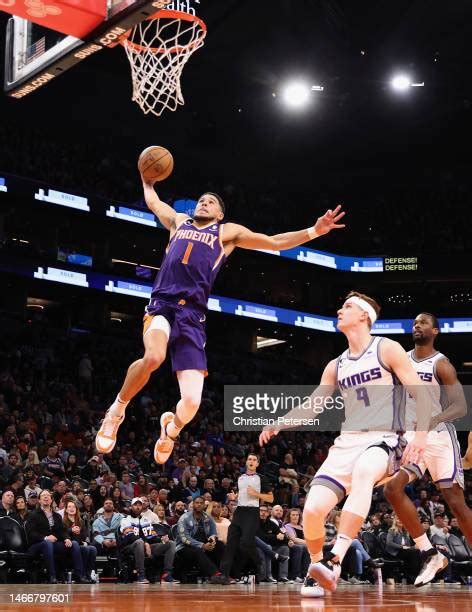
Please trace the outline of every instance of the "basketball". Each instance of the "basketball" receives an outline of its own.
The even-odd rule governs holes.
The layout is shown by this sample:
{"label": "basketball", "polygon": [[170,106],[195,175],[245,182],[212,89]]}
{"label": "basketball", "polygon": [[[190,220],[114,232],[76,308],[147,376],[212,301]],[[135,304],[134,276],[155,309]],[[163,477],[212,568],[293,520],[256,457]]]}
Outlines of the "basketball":
{"label": "basketball", "polygon": [[142,176],[148,181],[152,181],[153,182],[165,180],[171,173],[173,169],[173,158],[170,152],[162,146],[150,146],[143,150],[138,159],[138,169]]}

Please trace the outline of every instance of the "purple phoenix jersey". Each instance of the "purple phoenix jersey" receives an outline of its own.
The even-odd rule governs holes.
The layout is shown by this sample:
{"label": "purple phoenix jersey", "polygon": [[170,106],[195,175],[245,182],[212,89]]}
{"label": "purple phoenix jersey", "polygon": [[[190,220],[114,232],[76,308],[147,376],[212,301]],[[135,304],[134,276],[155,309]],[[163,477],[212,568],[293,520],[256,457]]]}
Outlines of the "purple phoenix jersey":
{"label": "purple phoenix jersey", "polygon": [[225,258],[221,237],[223,228],[221,224],[215,223],[199,228],[193,224],[193,220],[189,218],[180,225],[168,245],[164,259],[154,284],[151,296],[151,304],[154,298],[176,302],[183,300],[187,307],[202,311],[206,311],[211,288]]}
{"label": "purple phoenix jersey", "polygon": [[223,224],[212,223],[202,228],[196,227],[190,217],[178,227],[167,248],[166,254],[155,282],[144,320],[144,333],[148,328],[154,316],[159,315],[167,319],[171,328],[168,346],[174,371],[191,370],[207,371],[207,364],[205,350],[206,339],[205,326],[205,314],[211,288],[225,258],[222,240]]}

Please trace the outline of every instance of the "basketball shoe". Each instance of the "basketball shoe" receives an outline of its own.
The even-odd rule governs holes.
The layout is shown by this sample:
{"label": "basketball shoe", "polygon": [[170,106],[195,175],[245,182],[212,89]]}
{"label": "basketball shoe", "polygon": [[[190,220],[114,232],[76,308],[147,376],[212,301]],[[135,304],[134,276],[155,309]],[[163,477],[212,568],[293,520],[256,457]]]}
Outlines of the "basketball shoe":
{"label": "basketball shoe", "polygon": [[323,597],[325,593],[324,589],[317,584],[316,580],[309,576],[306,577],[301,588],[300,593],[302,597]]}
{"label": "basketball shoe", "polygon": [[338,581],[341,574],[341,566],[336,556],[331,553],[328,553],[322,561],[315,563],[311,563],[308,569],[308,575],[316,580],[319,585],[323,588],[333,592],[336,590]]}
{"label": "basketball shoe", "polygon": [[168,436],[166,429],[168,424],[173,421],[174,415],[172,412],[166,412],[161,415],[160,421],[161,429],[161,435],[156,442],[154,450],[154,458],[157,464],[165,464],[172,452],[174,447],[175,440]]}
{"label": "basketball shoe", "polygon": [[120,416],[112,415],[109,409],[106,413],[96,437],[95,444],[96,448],[99,453],[107,454],[111,452],[115,446],[119,427],[124,418],[124,415]]}
{"label": "basketball shoe", "polygon": [[425,585],[432,581],[438,572],[446,568],[449,562],[445,556],[434,548],[432,548],[421,552],[422,567],[414,583],[417,588]]}

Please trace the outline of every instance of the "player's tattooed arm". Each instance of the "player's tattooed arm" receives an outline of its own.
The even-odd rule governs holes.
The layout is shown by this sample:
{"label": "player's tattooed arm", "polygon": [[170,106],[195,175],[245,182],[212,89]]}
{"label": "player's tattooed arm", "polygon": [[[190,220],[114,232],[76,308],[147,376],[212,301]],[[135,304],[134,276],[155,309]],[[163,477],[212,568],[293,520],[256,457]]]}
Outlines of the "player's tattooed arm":
{"label": "player's tattooed arm", "polygon": [[241,225],[230,223],[226,224],[225,228],[224,241],[232,242],[235,247],[239,247],[247,249],[261,249],[278,251],[285,250],[296,247],[322,235],[329,233],[332,229],[342,229],[346,225],[337,223],[344,217],[345,212],[341,211],[341,205],[339,205],[333,210],[328,210],[323,216],[319,217],[314,225],[306,229],[279,234],[271,236],[264,234],[255,232]]}

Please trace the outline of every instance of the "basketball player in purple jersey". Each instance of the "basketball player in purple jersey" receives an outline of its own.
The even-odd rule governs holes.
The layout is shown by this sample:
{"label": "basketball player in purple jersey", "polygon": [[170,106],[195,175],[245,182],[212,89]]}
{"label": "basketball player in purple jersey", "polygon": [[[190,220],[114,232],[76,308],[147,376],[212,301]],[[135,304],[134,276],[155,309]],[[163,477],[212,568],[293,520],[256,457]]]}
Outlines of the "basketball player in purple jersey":
{"label": "basketball player in purple jersey", "polygon": [[143,180],[144,196],[148,207],[170,233],[170,240],[145,313],[143,334],[144,356],[130,365],[122,388],[106,414],[96,438],[96,447],[99,452],[110,453],[115,445],[119,426],[123,420],[128,403],[147,383],[151,374],[160,367],[169,351],[180,389],[181,398],[176,407],[176,413],[166,412],[160,416],[161,433],[154,450],[155,461],[163,465],[172,453],[174,442],[183,427],[192,420],[199,408],[207,365],[205,351],[205,319],[207,303],[214,280],[225,260],[237,246],[248,249],[285,250],[298,246],[336,229],[346,227],[338,223],[344,215],[340,206],[328,211],[307,229],[270,236],[254,232],[243,226],[233,223],[222,224],[225,208],[222,199],[215,193],[205,193],[199,198],[193,219],[186,214],[176,213],[174,209],[159,199],[152,184]]}

